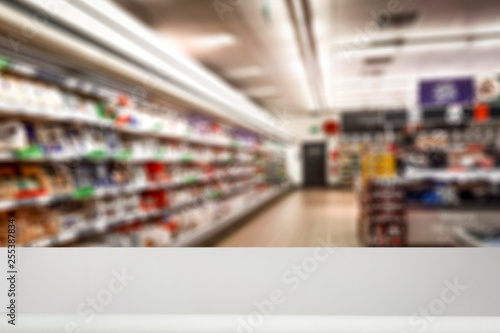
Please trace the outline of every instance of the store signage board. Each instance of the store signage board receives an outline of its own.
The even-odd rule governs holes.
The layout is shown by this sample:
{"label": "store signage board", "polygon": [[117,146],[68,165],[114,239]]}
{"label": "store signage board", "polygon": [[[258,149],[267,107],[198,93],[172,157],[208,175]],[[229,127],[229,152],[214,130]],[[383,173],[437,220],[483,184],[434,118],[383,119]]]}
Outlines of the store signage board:
{"label": "store signage board", "polygon": [[474,102],[475,90],[474,80],[471,78],[459,78],[455,79],[426,80],[419,83],[419,101],[421,105],[425,107],[438,106],[446,106],[452,104],[470,104]]}
{"label": "store signage board", "polygon": [[384,120],[383,115],[379,112],[372,111],[370,112],[360,112],[346,113],[342,114],[341,121],[342,125],[341,126],[343,132],[351,132],[374,131],[380,131],[384,129]]}
{"label": "store signage board", "polygon": [[407,110],[390,110],[385,113],[384,125],[393,129],[403,129],[406,125],[408,121],[408,112],[405,111]]}
{"label": "store signage board", "polygon": [[438,124],[445,123],[446,115],[447,113],[445,108],[434,108],[430,109],[426,109],[422,110],[422,120],[424,124]]}
{"label": "store signage board", "polygon": [[446,107],[429,108],[422,110],[422,122],[427,125],[433,126],[448,125],[461,125],[469,122],[472,118],[472,108],[468,107],[464,107],[458,104],[454,104]]}
{"label": "store signage board", "polygon": [[496,105],[491,105],[490,108],[489,114],[490,118],[496,120],[500,119],[500,104],[494,104]]}

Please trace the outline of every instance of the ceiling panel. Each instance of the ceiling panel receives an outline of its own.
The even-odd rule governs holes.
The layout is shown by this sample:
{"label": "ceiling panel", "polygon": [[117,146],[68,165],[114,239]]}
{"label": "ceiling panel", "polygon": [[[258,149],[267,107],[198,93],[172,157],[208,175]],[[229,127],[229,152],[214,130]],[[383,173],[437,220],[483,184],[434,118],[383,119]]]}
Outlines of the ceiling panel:
{"label": "ceiling panel", "polygon": [[[339,110],[357,109],[361,106],[376,109],[381,106],[415,106],[418,80],[425,77],[429,78],[433,77],[492,74],[500,71],[500,65],[497,60],[500,49],[500,0],[400,0],[399,13],[417,12],[417,19],[406,25],[368,30],[376,20],[378,12],[386,14],[392,0],[311,0],[316,22],[316,37],[318,41],[318,51],[330,107]],[[390,61],[383,63],[367,64],[367,59],[374,57],[390,57]],[[398,17],[391,14],[386,22],[397,21]],[[388,41],[399,40],[400,44],[387,44]]]}
{"label": "ceiling panel", "polygon": [[[293,31],[284,0],[262,1],[242,1],[233,7],[230,1],[224,1],[227,10],[220,15],[214,5],[215,1],[205,0],[178,0],[162,1],[116,0],[119,4],[146,23],[163,36],[177,45],[186,53],[226,80],[236,88],[249,95],[256,102],[269,110],[287,108],[290,112],[299,113],[306,112],[311,108],[311,104],[302,63],[298,51]],[[236,43],[216,47],[208,47],[199,41],[202,37],[222,36],[234,36]],[[231,75],[232,71],[244,69],[249,67],[257,67],[261,70],[259,75],[237,76]]]}
{"label": "ceiling panel", "polygon": [[[399,0],[398,12],[386,16],[387,28],[378,28],[374,25],[378,14],[387,14],[395,0],[307,0],[311,8],[318,57],[330,110],[359,109],[359,106],[376,109],[381,105],[398,107],[402,106],[415,107],[418,80],[423,77],[432,77],[489,74],[500,71],[500,66],[497,60],[500,49],[500,0]],[[270,111],[283,110],[292,113],[303,113],[314,109],[310,92],[285,0],[217,1],[227,4],[236,3],[220,17],[212,0],[144,0],[115,0],[147,23],[160,34],[173,41],[186,52]],[[233,35],[237,39],[235,43],[216,48],[203,47],[196,42],[198,38],[220,34]],[[390,61],[377,63],[366,59],[375,57],[390,57]],[[258,70],[244,76],[232,74],[248,68]],[[404,17],[413,13],[416,18],[405,23]]]}

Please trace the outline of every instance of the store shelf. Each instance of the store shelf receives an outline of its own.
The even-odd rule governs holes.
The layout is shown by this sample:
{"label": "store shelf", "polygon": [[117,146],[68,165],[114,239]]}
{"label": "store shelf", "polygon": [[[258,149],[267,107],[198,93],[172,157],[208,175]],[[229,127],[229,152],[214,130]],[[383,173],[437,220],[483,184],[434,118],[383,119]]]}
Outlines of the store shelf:
{"label": "store shelf", "polygon": [[[100,235],[105,233],[111,229],[119,226],[123,226],[136,221],[145,221],[155,217],[163,216],[172,214],[180,210],[199,205],[211,200],[207,198],[198,198],[192,201],[175,205],[174,207],[148,212],[138,212],[130,216],[113,218],[109,220],[103,220],[96,222],[91,225],[77,229],[67,230],[56,236],[45,238],[22,245],[29,247],[48,247],[63,246],[71,244],[91,237]],[[257,182],[239,189],[233,190],[223,195],[228,197],[237,195],[245,192],[257,185]],[[261,204],[271,199],[266,196],[262,200]],[[182,245],[180,243],[172,246],[189,246],[187,245]],[[216,222],[215,226],[225,221],[220,222]]]}
{"label": "store shelf", "polygon": [[469,232],[466,228],[462,227],[458,227],[453,230],[453,234],[454,238],[460,246],[475,247],[500,247],[500,228],[497,227],[495,230],[491,230],[488,232],[491,236],[496,234],[496,237],[491,237],[483,239],[480,239],[474,235]]}
{"label": "store shelf", "polygon": [[173,246],[183,247],[199,245],[227,228],[238,221],[263,206],[270,201],[290,190],[291,186],[289,183],[281,186],[270,193],[268,193],[248,206],[239,211],[232,213],[221,220],[214,223],[208,227],[194,231],[185,235],[181,235],[179,239],[175,242]]}
{"label": "store shelf", "polygon": [[155,162],[169,164],[200,165],[212,164],[213,165],[237,165],[250,164],[252,161],[237,161],[239,160],[229,161],[220,159],[208,160],[195,159],[187,160],[180,158],[169,158],[147,157],[134,157],[126,159],[114,156],[110,156],[102,158],[92,158],[82,155],[52,156],[46,156],[39,158],[26,158],[22,159],[14,157],[10,154],[0,154],[0,162],[7,163],[60,163],[83,162],[96,163],[111,162],[125,164],[137,164],[151,162]]}
{"label": "store shelf", "polygon": [[190,206],[199,204],[201,200],[197,199],[198,200],[171,208],[149,212],[139,212],[130,216],[111,219],[98,222],[91,226],[75,229],[77,230],[67,230],[56,236],[42,239],[26,244],[23,246],[32,247],[49,247],[64,246],[78,241],[105,233],[112,228],[125,225],[137,221],[142,221],[166,214],[172,213],[180,209],[186,208]]}
{"label": "store shelf", "polygon": [[92,195],[84,198],[77,198],[71,194],[54,195],[24,200],[8,201],[0,202],[0,211],[12,210],[24,207],[34,206],[39,207],[61,202],[76,200],[88,200],[97,199],[109,196],[116,196],[121,194],[134,193],[151,190],[168,189],[183,186],[187,186],[198,185],[224,179],[224,180],[231,179],[231,180],[250,177],[254,173],[247,173],[240,175],[222,175],[214,177],[207,177],[198,179],[195,183],[187,183],[184,181],[179,181],[166,183],[152,184],[117,186],[96,189]]}
{"label": "store shelf", "polygon": [[413,169],[407,171],[404,176],[404,181],[409,181],[427,179],[447,181],[468,181],[483,180],[493,182],[500,182],[500,169],[486,170],[453,171],[452,170],[436,169]]}
{"label": "store shelf", "polygon": [[477,210],[482,211],[495,211],[500,209],[500,205],[493,203],[486,204],[484,203],[474,203],[476,204],[470,203],[460,203],[456,205],[429,205],[418,203],[409,203],[406,207],[410,210],[430,210],[428,211],[437,210],[455,211],[459,212],[464,211],[464,212],[469,211],[473,211]]}
{"label": "store shelf", "polygon": [[155,129],[137,128],[127,126],[121,126],[115,125],[112,121],[89,117],[79,117],[70,112],[65,112],[57,113],[45,110],[29,110],[21,108],[14,108],[4,104],[0,104],[0,116],[9,118],[34,119],[39,121],[52,122],[58,122],[74,124],[82,124],[95,127],[109,129],[125,134],[172,140],[192,144],[213,147],[218,147],[222,148],[252,150],[256,148],[252,146],[247,146],[237,142],[227,142],[189,135],[189,134],[161,132]]}
{"label": "store shelf", "polygon": [[[118,231],[132,238],[150,231],[154,233],[169,233],[170,239],[184,238],[193,226],[190,215],[213,208],[213,215],[205,219],[212,221],[221,216],[217,209],[232,204],[231,196],[253,193],[255,186],[272,186],[275,177],[269,165],[277,165],[284,170],[284,145],[279,133],[274,133],[253,115],[241,122],[243,104],[226,102],[233,111],[224,118],[220,103],[213,111],[201,98],[180,92],[177,100],[166,83],[156,87],[140,86],[156,92],[142,99],[130,93],[129,87],[138,85],[137,81],[148,73],[97,48],[67,36],[56,36],[45,28],[38,32],[68,51],[71,65],[63,66],[57,62],[51,63],[51,51],[26,48],[27,54],[14,54],[10,52],[0,55],[3,91],[0,95],[0,121],[7,136],[0,153],[0,170],[8,190],[0,202],[0,215],[13,215],[23,230],[18,241],[25,246],[65,246],[93,238],[103,238]],[[99,60],[99,68],[106,68],[106,73],[92,75],[94,67],[85,69],[86,64]],[[76,49],[97,51],[88,59],[77,53]],[[224,219],[213,225],[222,225],[229,222]],[[158,230],[173,221],[166,230]],[[209,94],[221,101],[222,96]],[[169,179],[158,184],[152,181]]]}

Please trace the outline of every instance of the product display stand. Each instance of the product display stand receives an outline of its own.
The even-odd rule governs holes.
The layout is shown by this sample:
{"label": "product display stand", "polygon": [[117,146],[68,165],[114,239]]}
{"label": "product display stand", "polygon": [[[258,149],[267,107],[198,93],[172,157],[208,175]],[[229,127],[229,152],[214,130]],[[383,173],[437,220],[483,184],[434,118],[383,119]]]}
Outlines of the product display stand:
{"label": "product display stand", "polygon": [[364,243],[369,246],[385,247],[389,246],[396,247],[407,245],[407,214],[405,200],[405,193],[403,184],[398,180],[383,179],[385,180],[371,180],[363,188],[360,198],[361,211],[360,216],[361,236]]}

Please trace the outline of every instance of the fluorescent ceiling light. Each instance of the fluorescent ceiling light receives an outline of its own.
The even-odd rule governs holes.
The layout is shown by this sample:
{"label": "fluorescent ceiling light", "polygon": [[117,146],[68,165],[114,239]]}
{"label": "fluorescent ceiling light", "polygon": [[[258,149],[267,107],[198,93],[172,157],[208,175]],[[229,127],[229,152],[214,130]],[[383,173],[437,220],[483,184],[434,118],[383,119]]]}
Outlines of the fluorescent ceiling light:
{"label": "fluorescent ceiling light", "polygon": [[440,37],[451,37],[468,36],[476,34],[491,34],[500,33],[500,26],[483,26],[485,27],[480,27],[464,29],[454,29],[447,31],[433,31],[410,33],[405,37],[416,38],[423,38],[427,37],[431,38]]}
{"label": "fluorescent ceiling light", "polygon": [[391,101],[349,101],[335,102],[329,107],[332,109],[339,109],[350,108],[359,110],[360,109],[373,108],[371,109],[386,108],[408,108],[416,103],[413,101],[397,100]]}
{"label": "fluorescent ceiling light", "polygon": [[273,96],[277,94],[278,90],[275,86],[265,86],[263,87],[258,87],[245,90],[244,91],[246,94],[252,97],[262,97]]}
{"label": "fluorescent ceiling light", "polygon": [[354,89],[368,84],[375,85],[387,84],[392,83],[401,85],[405,82],[408,84],[416,84],[418,80],[425,79],[455,77],[463,77],[468,76],[473,77],[486,74],[500,72],[500,67],[498,68],[492,68],[486,72],[468,71],[434,71],[430,73],[417,73],[405,76],[387,76],[375,78],[346,77],[339,79],[332,80],[332,85],[328,88],[342,89],[343,86],[351,84],[353,85]]}
{"label": "fluorescent ceiling light", "polygon": [[[53,13],[57,19],[69,25],[78,32],[104,43],[115,51],[132,59],[143,65],[148,69],[162,74],[167,73],[169,78],[173,78],[184,86],[190,87],[192,91],[179,87],[176,82],[171,84],[159,77],[154,76],[156,83],[155,88],[176,96],[180,99],[193,101],[193,106],[206,110],[247,127],[269,130],[269,133],[284,133],[281,129],[274,128],[273,123],[262,116],[256,116],[268,114],[262,108],[249,101],[248,97],[231,87],[220,78],[203,68],[193,60],[181,55],[175,48],[169,48],[164,45],[151,30],[113,2],[104,0],[99,2],[88,0],[74,0],[61,7],[59,11]],[[150,71],[141,71],[133,66],[125,72],[143,76],[142,81],[151,86]],[[36,0],[23,0],[27,5],[43,10],[42,4]],[[45,27],[51,33],[50,38],[57,32],[51,28]],[[94,53],[89,53],[88,57],[92,58]]]}
{"label": "fluorescent ceiling light", "polygon": [[[453,28],[449,30],[432,30],[424,31],[420,30],[404,32],[397,31],[395,32],[382,32],[377,35],[376,38],[370,38],[370,42],[374,42],[384,40],[389,40],[398,38],[402,38],[408,40],[427,38],[455,38],[466,37],[484,34],[488,34],[488,35],[500,33],[500,26],[483,26],[485,27],[457,28]],[[332,44],[349,44],[354,43],[358,40],[357,36],[352,36],[354,37],[339,39],[335,40]]]}
{"label": "fluorescent ceiling light", "polygon": [[250,77],[255,77],[264,75],[264,70],[262,67],[258,66],[247,66],[249,67],[245,67],[233,69],[226,72],[225,75],[230,78],[237,79],[245,78]]}
{"label": "fluorescent ceiling light", "polygon": [[394,87],[380,88],[375,87],[372,89],[364,89],[360,90],[354,89],[349,89],[347,90],[337,89],[331,93],[332,97],[339,97],[353,95],[367,95],[375,93],[379,96],[378,94],[382,93],[389,94],[403,94],[401,93],[409,94],[413,93],[416,89],[415,87],[401,88],[392,88]]}
{"label": "fluorescent ceiling light", "polygon": [[222,34],[211,35],[200,37],[193,39],[192,44],[197,47],[204,48],[215,48],[228,46],[236,44],[238,40],[234,35],[229,34],[225,33],[220,33]]}
{"label": "fluorescent ceiling light", "polygon": [[355,48],[351,44],[337,45],[335,55],[338,59],[346,58],[344,59],[348,60],[352,57],[356,57],[393,55],[397,52],[405,53],[412,52],[441,51],[463,48],[492,47],[500,46],[500,40],[496,39],[486,39],[488,40],[459,41],[455,41],[436,43],[426,44],[414,43],[410,40],[401,46],[375,47],[375,48],[368,47],[364,48]]}

